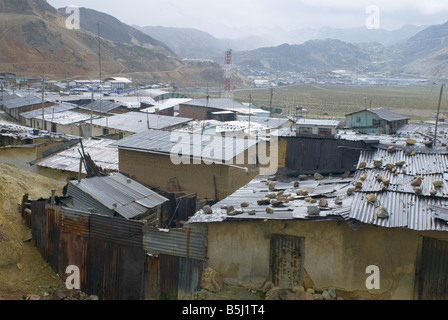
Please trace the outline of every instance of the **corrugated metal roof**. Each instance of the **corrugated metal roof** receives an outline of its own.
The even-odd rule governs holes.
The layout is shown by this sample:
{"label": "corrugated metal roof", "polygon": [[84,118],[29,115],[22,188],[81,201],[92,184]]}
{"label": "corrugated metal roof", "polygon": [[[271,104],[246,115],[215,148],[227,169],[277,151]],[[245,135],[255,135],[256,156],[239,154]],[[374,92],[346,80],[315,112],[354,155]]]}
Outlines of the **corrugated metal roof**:
{"label": "corrugated metal roof", "polygon": [[251,123],[255,123],[275,129],[278,129],[282,127],[291,120],[287,118],[274,118],[270,117],[266,118],[267,117],[250,116],[252,117],[238,115],[236,120],[243,121],[249,121],[249,118]]}
{"label": "corrugated metal roof", "polygon": [[203,107],[219,109],[223,110],[236,111],[239,109],[246,109],[246,106],[239,102],[235,101],[231,99],[224,98],[220,98],[216,99],[214,98],[206,99],[208,98],[205,98],[201,99],[196,99],[182,103],[182,105],[186,105],[193,106]]}
{"label": "corrugated metal roof", "polygon": [[[336,213],[343,208],[350,206],[352,199],[346,195],[348,187],[352,187],[352,179],[332,178],[327,178],[317,182],[313,177],[306,181],[301,181],[299,187],[294,187],[294,182],[276,182],[276,187],[275,191],[271,191],[266,183],[266,179],[259,177],[252,181],[247,185],[212,207],[213,213],[207,214],[200,210],[193,217],[189,219],[188,223],[211,222],[221,222],[226,220],[239,219],[258,220],[256,219],[269,220],[286,220],[301,219],[310,220],[341,219],[340,213]],[[293,197],[294,199],[282,204],[281,206],[267,205],[259,205],[258,201],[283,190],[283,197]],[[308,213],[308,206],[317,207],[317,203],[313,204],[306,201],[307,197],[312,197],[317,200],[324,198],[328,201],[328,208],[321,208],[319,216],[310,216]],[[243,209],[244,213],[234,216],[227,214],[227,209],[222,209],[233,205],[234,209]],[[297,195],[296,191],[304,189],[308,192],[307,196]],[[342,200],[341,204],[335,204],[336,196]],[[270,206],[273,210],[273,213],[268,213],[265,209]],[[248,206],[243,208],[240,205],[244,202],[248,202]]]}
{"label": "corrugated metal roof", "polygon": [[399,227],[422,231],[423,230],[448,231],[448,225],[439,221],[432,216],[432,209],[429,207],[435,205],[448,208],[448,203],[445,199],[420,197],[413,194],[394,192],[384,192],[376,194],[378,202],[381,206],[385,207],[390,216],[386,219],[380,219],[376,217],[375,213],[378,207],[369,203],[366,199],[367,193],[356,193],[353,200],[350,213],[350,218],[355,219],[364,223],[369,224],[392,228]]}
{"label": "corrugated metal roof", "polygon": [[[98,140],[89,138],[87,139],[83,139],[83,144],[85,152],[90,155],[93,161],[100,167],[115,172],[119,170],[118,159],[118,151],[116,147],[109,146],[116,140],[102,139]],[[40,160],[35,163],[37,166],[72,172],[79,172],[79,167],[80,155],[78,150],[82,149],[79,143],[76,146]],[[82,173],[86,173],[84,166],[82,168]]]}
{"label": "corrugated metal roof", "polygon": [[386,164],[395,164],[400,161],[406,161],[403,167],[406,171],[406,175],[418,175],[441,174],[448,171],[448,154],[426,153],[417,153],[414,155],[407,155],[406,151],[402,150],[398,150],[390,153],[386,150],[378,149],[374,152],[362,151],[358,165],[363,162],[367,163],[367,168],[371,169],[374,168],[374,160],[381,159],[384,168]]}
{"label": "corrugated metal roof", "polygon": [[149,128],[154,129],[163,129],[187,123],[193,119],[186,118],[165,116],[144,113],[142,112],[128,112],[130,113],[119,114],[111,116],[106,119],[106,118],[95,120],[93,122],[94,125],[96,125],[110,128],[134,133],[138,133],[143,132],[148,130],[148,120],[149,122]]}
{"label": "corrugated metal roof", "polygon": [[195,134],[180,132],[174,132],[155,130],[148,130],[112,144],[121,148],[151,153],[163,153],[169,155],[173,154],[185,157],[193,157],[205,160],[218,161],[229,161],[251,147],[257,144],[257,141],[253,139],[247,139],[226,137]]}
{"label": "corrugated metal roof", "polygon": [[[365,110],[372,113],[373,113],[382,119],[389,121],[394,121],[406,120],[410,119],[406,117],[398,114],[386,109],[382,108],[372,108],[370,109]],[[363,110],[364,111],[359,111],[348,114],[346,115],[349,116],[363,112],[365,111]]]}
{"label": "corrugated metal roof", "polygon": [[110,212],[116,212],[126,218],[131,219],[146,212],[150,209],[162,204],[168,200],[150,189],[143,186],[137,182],[120,174],[113,174],[113,175],[102,177],[96,177],[84,179],[79,183],[76,181],[71,181],[68,188],[67,195],[72,197],[71,201],[74,202],[75,209],[82,210],[88,210],[89,208],[98,209],[98,213],[104,214],[104,207],[107,210],[106,215],[110,215]]}
{"label": "corrugated metal roof", "polygon": [[373,113],[377,115],[379,117],[385,120],[390,121],[394,121],[405,120],[410,119],[406,117],[390,111],[386,109],[382,108],[376,108],[374,109],[368,109],[368,111]]}
{"label": "corrugated metal roof", "polygon": [[31,95],[28,96],[4,101],[2,103],[8,110],[20,108],[26,106],[34,105],[38,104],[42,104],[42,98],[41,98]]}
{"label": "corrugated metal roof", "polygon": [[341,121],[335,120],[331,120],[313,119],[298,119],[296,122],[297,125],[303,125],[322,126],[326,126],[335,127],[339,126],[340,122]]}
{"label": "corrugated metal roof", "polygon": [[108,113],[113,110],[122,107],[122,104],[114,102],[115,101],[101,100],[97,100],[92,103],[86,104],[88,105],[83,105],[79,106],[80,109],[97,112],[98,113]]}
{"label": "corrugated metal roof", "polygon": [[[361,176],[365,174],[367,175],[366,179],[363,181],[362,190],[364,192],[381,192],[383,189],[383,185],[382,181],[377,180],[377,177],[390,180],[390,182],[385,189],[388,191],[400,192],[414,194],[415,192],[414,187],[410,184],[414,180],[414,176],[406,175],[401,173],[397,175],[389,171],[369,169],[370,170],[359,170],[355,175],[355,180],[360,180]],[[433,196],[439,197],[448,198],[448,185],[444,178],[443,174],[435,174],[433,175],[426,175],[422,178],[421,193],[424,196],[432,196],[431,191],[433,190],[437,193]],[[443,185],[442,187],[435,189],[433,185],[433,181],[442,181]]]}
{"label": "corrugated metal roof", "polygon": [[[58,114],[58,113],[72,110],[78,107],[77,105],[66,103],[59,103],[55,105],[44,109],[44,114],[46,115],[50,114],[48,115]],[[21,117],[28,119],[36,118],[40,118],[41,120],[42,115],[42,111],[43,110],[39,109],[37,110],[21,113]]]}

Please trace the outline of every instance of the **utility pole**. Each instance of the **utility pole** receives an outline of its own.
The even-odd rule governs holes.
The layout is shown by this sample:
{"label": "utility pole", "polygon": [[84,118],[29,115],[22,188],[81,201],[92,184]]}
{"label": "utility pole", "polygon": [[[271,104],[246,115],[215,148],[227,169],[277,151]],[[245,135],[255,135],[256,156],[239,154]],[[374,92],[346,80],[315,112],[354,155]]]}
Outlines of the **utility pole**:
{"label": "utility pole", "polygon": [[46,130],[45,127],[45,110],[44,112],[45,106],[45,88],[43,83],[41,88],[42,96],[42,130]]}
{"label": "utility pole", "polygon": [[251,109],[252,99],[252,95],[249,95],[249,117],[248,132],[248,136],[250,133],[251,117]]}
{"label": "utility pole", "polygon": [[274,93],[274,89],[271,85],[270,94],[270,107],[271,117],[272,115],[272,109],[273,99]]}
{"label": "utility pole", "polygon": [[439,98],[438,109],[436,119],[435,132],[433,145],[435,146],[437,142],[437,136],[438,126],[440,111],[442,100],[443,91],[444,85],[443,86],[442,84]]}

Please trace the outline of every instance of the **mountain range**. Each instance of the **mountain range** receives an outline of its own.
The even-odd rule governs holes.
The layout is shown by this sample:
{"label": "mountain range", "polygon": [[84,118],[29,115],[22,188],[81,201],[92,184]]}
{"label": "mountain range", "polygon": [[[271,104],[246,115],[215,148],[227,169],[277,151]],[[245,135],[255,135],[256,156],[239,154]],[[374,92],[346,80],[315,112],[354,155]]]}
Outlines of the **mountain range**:
{"label": "mountain range", "polygon": [[[269,31],[262,40],[257,37],[234,39],[218,39],[205,32],[192,29],[157,27],[134,27],[157,39],[161,39],[175,52],[180,55],[193,58],[211,58],[219,62],[223,62],[224,51],[231,47],[234,51],[234,64],[252,69],[269,72],[281,71],[288,72],[321,71],[343,68],[354,70],[366,70],[380,72],[398,77],[409,77],[444,78],[448,77],[447,55],[448,23],[440,25],[429,26],[416,26],[408,25],[398,30],[391,31],[385,30],[370,30],[364,27],[348,29],[337,29],[328,27],[320,29],[306,29],[288,32],[277,29],[275,39]],[[276,41],[288,41],[280,44],[275,45]],[[263,43],[275,44],[263,46]]]}
{"label": "mountain range", "polygon": [[[10,72],[22,75],[46,76],[55,79],[72,79],[87,78],[98,79],[101,70],[103,76],[122,76],[132,78],[137,82],[217,83],[222,81],[222,68],[217,64],[186,63],[164,44],[133,28],[123,24],[113,17],[96,12],[94,16],[89,18],[89,10],[81,10],[81,29],[68,29],[66,23],[67,18],[44,0],[0,0],[0,72]],[[101,26],[100,40],[98,34],[98,22]]]}
{"label": "mountain range", "polygon": [[[344,29],[327,28],[316,30],[310,29],[287,32],[281,30],[267,31],[264,37],[255,36],[236,39],[218,39],[206,32],[194,29],[130,26],[107,14],[86,8],[80,8],[80,30],[71,30],[66,27],[67,14],[65,8],[55,9],[44,0],[0,0],[0,51],[0,71],[29,75],[47,76],[56,79],[79,78],[98,78],[100,69],[104,76],[126,76],[143,83],[154,82],[173,82],[181,86],[208,86],[221,85],[223,81],[224,52],[228,49],[233,49],[234,65],[270,72],[282,71],[289,72],[324,71],[340,69],[377,71],[397,76],[448,78],[448,23],[426,27],[406,26],[397,31],[370,30],[366,28]],[[245,80],[236,75],[237,84],[243,84]],[[211,59],[216,62],[204,61],[199,59]]]}

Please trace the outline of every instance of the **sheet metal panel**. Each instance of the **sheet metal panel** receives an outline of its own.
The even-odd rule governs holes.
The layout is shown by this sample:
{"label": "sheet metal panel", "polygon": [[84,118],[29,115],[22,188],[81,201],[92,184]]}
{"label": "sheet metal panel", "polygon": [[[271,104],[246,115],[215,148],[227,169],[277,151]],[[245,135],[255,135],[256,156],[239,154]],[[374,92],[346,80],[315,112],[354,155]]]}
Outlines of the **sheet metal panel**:
{"label": "sheet metal panel", "polygon": [[201,281],[202,273],[205,268],[205,262],[200,260],[190,259],[192,258],[182,258],[181,256],[179,264],[179,272],[178,291],[178,295],[177,299],[179,300],[192,299],[192,294],[201,291]]}
{"label": "sheet metal panel", "polygon": [[163,230],[147,226],[143,226],[143,244],[144,248],[148,253],[155,254],[161,253],[174,256],[191,258],[199,260],[206,260],[207,242],[207,228],[205,225],[194,224],[183,227],[183,229],[177,229]]}
{"label": "sheet metal panel", "polygon": [[421,300],[448,300],[448,242],[436,239],[426,238],[422,239],[421,251],[418,263],[418,268],[416,274],[416,299]]}
{"label": "sheet metal panel", "polygon": [[31,209],[32,213],[31,214],[32,236],[34,243],[42,257],[46,260],[47,256],[46,248],[47,246],[47,222],[45,206],[46,202],[44,201],[31,201]]}
{"label": "sheet metal panel", "polygon": [[[375,169],[369,169],[367,170],[358,170],[355,175],[354,180],[356,181],[360,180],[361,175],[366,174],[367,176],[363,182],[362,189],[363,192],[379,192],[383,190],[383,184],[381,181],[377,181],[376,178],[378,176],[384,179],[388,179],[390,183],[386,188],[387,191],[401,192],[414,194],[415,192],[414,188],[411,184],[415,177],[413,176],[402,174],[395,175],[390,171]],[[431,191],[433,190],[437,192],[435,196],[438,197],[448,198],[448,184],[444,179],[443,174],[430,174],[422,177],[422,195],[427,196],[432,196]],[[442,187],[435,189],[433,185],[433,181],[442,181],[443,185]]]}
{"label": "sheet metal panel", "polygon": [[162,296],[161,298],[169,300],[177,300],[178,294],[178,286],[180,275],[180,257],[169,255],[163,254],[159,254],[160,272],[160,293]]}
{"label": "sheet metal panel", "polygon": [[378,204],[384,206],[390,215],[388,219],[382,219],[376,218],[375,213],[378,207],[367,202],[366,197],[367,193],[355,193],[351,209],[350,218],[354,219],[367,224],[372,224],[384,227],[393,228],[398,227],[421,231],[425,230],[442,231],[448,231],[448,226],[434,218],[430,206],[435,205],[447,207],[447,203],[444,199],[436,198],[429,198],[419,197],[413,194],[400,193],[394,192],[384,192],[382,193],[377,193]]}
{"label": "sheet metal panel", "polygon": [[365,147],[365,142],[330,139],[307,138],[301,137],[287,137],[286,168],[292,170],[302,173],[314,173],[318,172],[323,173],[341,173],[347,171],[353,171],[358,163],[360,154],[360,149]]}
{"label": "sheet metal panel", "polygon": [[69,183],[67,195],[72,196],[74,207],[81,210],[95,209],[99,213],[111,216],[116,212],[120,213],[125,218],[131,219],[168,200],[155,192],[120,174],[116,175],[83,179],[80,183],[76,182]]}
{"label": "sheet metal panel", "polygon": [[53,207],[47,204],[46,207],[47,231],[46,255],[47,261],[53,270],[56,272],[58,271],[58,262],[59,244],[61,228],[62,220],[62,215],[60,207]]}
{"label": "sheet metal panel", "polygon": [[[210,136],[180,132],[175,132],[155,130],[151,129],[122,140],[113,144],[120,148],[145,152],[163,153],[169,155],[173,153],[189,157],[193,157],[215,161],[230,161],[242,152],[257,144],[257,141],[253,139],[247,139],[216,136]],[[214,149],[217,152],[209,152]]]}
{"label": "sheet metal panel", "polygon": [[65,282],[69,275],[66,272],[67,267],[72,266],[77,266],[80,271],[80,276],[81,288],[84,292],[88,292],[87,289],[88,289],[86,280],[87,272],[86,264],[87,244],[88,238],[78,235],[70,233],[65,232],[61,232],[60,237],[58,255],[58,274]]}
{"label": "sheet metal panel", "polygon": [[137,248],[142,248],[143,246],[142,242],[143,236],[143,222],[128,220],[123,218],[109,217],[93,214],[89,216],[89,231],[90,237],[117,244],[131,246]]}
{"label": "sheet metal panel", "polygon": [[362,151],[357,166],[358,167],[361,162],[365,162],[367,164],[366,168],[373,169],[374,167],[374,160],[382,158],[383,170],[386,164],[394,164],[400,161],[405,161],[405,164],[402,168],[406,170],[406,174],[412,176],[419,175],[442,174],[448,171],[448,155],[444,154],[428,153],[418,153],[414,156],[405,154],[407,153],[403,150],[397,150],[391,153],[383,149],[378,149],[374,152]]}
{"label": "sheet metal panel", "polygon": [[89,237],[89,217],[90,213],[85,212],[71,209],[63,206],[62,211],[62,217],[61,228],[62,232],[70,233],[81,236],[85,237]]}

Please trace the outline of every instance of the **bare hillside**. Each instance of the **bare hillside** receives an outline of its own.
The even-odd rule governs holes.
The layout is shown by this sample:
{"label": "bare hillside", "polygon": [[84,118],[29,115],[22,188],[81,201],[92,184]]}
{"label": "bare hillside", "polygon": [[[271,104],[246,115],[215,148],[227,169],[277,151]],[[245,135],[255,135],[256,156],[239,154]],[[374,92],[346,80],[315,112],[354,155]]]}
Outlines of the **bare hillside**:
{"label": "bare hillside", "polygon": [[28,193],[31,198],[50,197],[52,188],[56,188],[61,195],[64,183],[59,182],[18,169],[10,165],[0,163],[0,289],[0,300],[19,300],[28,295],[38,295],[42,300],[51,297],[51,293],[56,291],[65,290],[65,285],[59,276],[55,274],[48,264],[44,261],[31,241],[31,232],[21,217],[19,207],[23,194]]}

